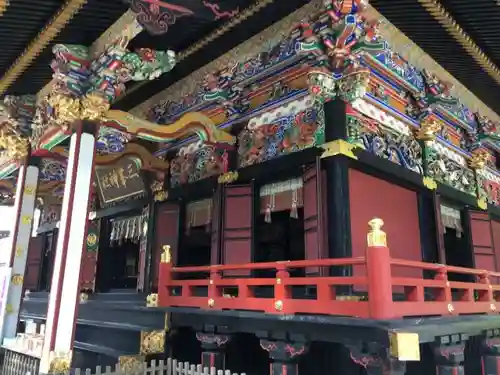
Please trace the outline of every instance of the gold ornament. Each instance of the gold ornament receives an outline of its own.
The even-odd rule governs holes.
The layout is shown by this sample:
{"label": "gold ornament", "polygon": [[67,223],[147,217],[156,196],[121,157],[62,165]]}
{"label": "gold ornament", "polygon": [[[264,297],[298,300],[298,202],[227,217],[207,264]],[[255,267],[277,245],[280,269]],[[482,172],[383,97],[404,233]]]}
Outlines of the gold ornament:
{"label": "gold ornament", "polygon": [[16,274],[11,277],[12,284],[17,286],[22,285],[24,280],[23,276],[19,274]]}
{"label": "gold ornament", "polygon": [[423,178],[423,184],[427,189],[432,190],[436,190],[437,188],[437,182],[432,178],[427,176]]}
{"label": "gold ornament", "polygon": [[118,360],[120,370],[126,375],[135,374],[139,374],[144,369],[145,365],[145,356],[139,355],[133,356],[120,356]]}
{"label": "gold ornament", "polygon": [[53,108],[55,113],[54,120],[55,123],[61,126],[66,126],[73,123],[81,118],[81,109],[80,100],[77,98],[72,98],[66,95],[62,94],[55,94],[48,97],[47,101],[49,105]]}
{"label": "gold ornament", "polygon": [[239,176],[239,173],[236,171],[230,171],[223,174],[218,177],[218,183],[221,184],[228,184],[233,182],[237,180]]}
{"label": "gold ornament", "polygon": [[148,295],[146,299],[146,306],[149,307],[158,307],[158,294],[156,293],[151,293],[153,294]]}
{"label": "gold ornament", "polygon": [[101,120],[104,114],[108,111],[110,107],[110,103],[104,96],[97,93],[90,93],[81,100],[81,119],[93,121],[97,121]]}
{"label": "gold ornament", "polygon": [[484,149],[480,149],[472,152],[471,158],[469,161],[469,165],[472,169],[479,170],[484,168],[490,158],[490,154],[485,150]]}
{"label": "gold ornament", "polygon": [[387,246],[386,233],[381,229],[384,224],[383,220],[379,218],[375,218],[370,220],[368,224],[371,228],[367,236],[368,247],[383,247]]}
{"label": "gold ornament", "polygon": [[141,331],[140,355],[146,355],[163,353],[164,351],[165,335],[165,331],[161,330],[156,330],[158,331],[153,331],[149,332]]}
{"label": "gold ornament", "polygon": [[170,245],[164,245],[162,249],[163,249],[163,251],[161,255],[161,263],[171,263],[171,254]]}
{"label": "gold ornament", "polygon": [[436,138],[437,133],[441,132],[442,127],[441,123],[432,118],[426,118],[421,122],[420,126],[415,133],[415,137],[419,140],[426,142],[433,142]]}
{"label": "gold ornament", "polygon": [[72,352],[70,351],[66,353],[59,353],[51,352],[50,355],[51,359],[49,367],[49,372],[56,374],[64,374],[69,372],[72,358]]}

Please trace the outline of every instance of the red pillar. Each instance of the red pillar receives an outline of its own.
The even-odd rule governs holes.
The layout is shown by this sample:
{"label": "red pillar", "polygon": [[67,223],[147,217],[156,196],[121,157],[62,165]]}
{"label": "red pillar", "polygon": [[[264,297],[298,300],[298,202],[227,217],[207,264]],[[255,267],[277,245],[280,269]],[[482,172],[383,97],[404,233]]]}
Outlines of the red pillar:
{"label": "red pillar", "polygon": [[95,135],[96,128],[94,124],[80,122],[76,127],[75,133],[71,137],[70,149],[62,208],[60,227],[55,257],[47,317],[43,353],[40,366],[40,373],[48,373],[51,367],[65,368],[71,365],[74,333],[78,311],[81,266],[87,231],[88,212],[93,176],[95,149]]}
{"label": "red pillar", "polygon": [[381,229],[383,222],[381,219],[374,219],[369,222],[371,229],[367,236],[368,246],[366,250],[366,262],[368,285],[368,300],[370,317],[374,319],[390,319],[396,317],[396,312],[393,305],[391,265],[391,260],[390,251],[387,246],[386,235]]}

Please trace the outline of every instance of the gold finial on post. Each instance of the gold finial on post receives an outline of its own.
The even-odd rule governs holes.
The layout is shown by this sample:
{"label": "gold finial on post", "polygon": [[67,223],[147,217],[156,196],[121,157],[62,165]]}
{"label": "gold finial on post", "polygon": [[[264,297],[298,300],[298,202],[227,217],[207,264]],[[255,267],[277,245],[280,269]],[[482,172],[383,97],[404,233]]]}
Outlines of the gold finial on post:
{"label": "gold finial on post", "polygon": [[379,218],[374,218],[367,223],[371,228],[367,235],[367,241],[369,247],[386,247],[387,245],[386,233],[381,229],[384,225],[384,221]]}
{"label": "gold finial on post", "polygon": [[170,245],[164,245],[162,249],[163,249],[163,251],[161,255],[161,263],[171,263],[171,254]]}

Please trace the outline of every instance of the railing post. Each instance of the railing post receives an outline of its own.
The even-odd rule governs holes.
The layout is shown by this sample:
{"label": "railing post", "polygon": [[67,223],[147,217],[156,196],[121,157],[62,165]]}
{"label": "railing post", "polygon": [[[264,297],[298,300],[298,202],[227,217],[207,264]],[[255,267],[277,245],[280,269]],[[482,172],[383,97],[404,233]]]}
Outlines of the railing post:
{"label": "railing post", "polygon": [[212,308],[213,307],[215,306],[215,302],[217,298],[221,296],[222,292],[218,289],[217,282],[221,279],[221,275],[219,271],[218,270],[210,269],[210,277],[208,289],[208,307]]}
{"label": "railing post", "polygon": [[286,269],[285,264],[279,262],[276,267],[277,271],[276,276],[276,282],[274,286],[274,311],[282,313],[291,313],[286,305],[286,302],[289,297],[287,290],[287,286],[285,284],[285,280],[289,278],[289,273]]}
{"label": "railing post", "polygon": [[163,251],[161,255],[161,261],[159,269],[158,292],[158,302],[159,306],[166,306],[170,292],[170,286],[172,278],[172,260],[171,256],[170,245],[163,245]]}
{"label": "railing post", "polygon": [[391,267],[391,260],[389,248],[387,247],[386,234],[381,229],[384,223],[382,219],[374,218],[368,223],[371,228],[367,236],[368,246],[366,250],[366,265],[368,284],[368,301],[370,317],[374,319],[390,319],[396,317],[393,305]]}

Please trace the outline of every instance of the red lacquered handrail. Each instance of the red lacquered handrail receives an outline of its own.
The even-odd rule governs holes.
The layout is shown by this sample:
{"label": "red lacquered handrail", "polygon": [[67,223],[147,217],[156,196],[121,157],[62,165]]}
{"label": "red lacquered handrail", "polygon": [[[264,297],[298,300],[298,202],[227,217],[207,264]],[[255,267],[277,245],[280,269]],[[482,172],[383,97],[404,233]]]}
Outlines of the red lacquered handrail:
{"label": "red lacquered handrail", "polygon": [[[344,315],[376,319],[391,319],[409,316],[450,315],[459,314],[496,313],[500,307],[500,285],[491,284],[492,278],[500,278],[500,273],[490,271],[399,259],[392,259],[388,248],[384,246],[368,246],[365,257],[334,259],[303,260],[275,262],[184,267],[174,267],[169,263],[161,263],[160,268],[160,278],[159,301],[160,306],[178,306],[204,308],[260,311],[268,313]],[[366,272],[362,275],[346,276],[317,276],[291,277],[289,270],[315,268],[319,269],[321,274],[330,266],[356,266],[357,270],[364,268]],[[276,276],[264,278],[224,276],[227,271],[248,271],[266,269],[276,270]],[[313,286],[316,290],[316,298],[306,300],[294,297],[291,289],[295,286]],[[348,286],[356,293],[362,296],[361,300],[339,297],[335,288],[339,286]],[[416,269],[422,271],[419,277],[401,277],[393,275],[392,268]],[[259,286],[272,287],[274,295],[271,299],[256,296],[253,288]],[[207,273],[206,279],[186,280],[176,280],[174,274]],[[468,275],[476,277],[477,281],[448,281],[448,273]],[[194,289],[201,287],[207,288],[207,296],[197,296]],[[237,289],[237,296],[226,295],[224,289]],[[434,272],[434,278],[423,278],[423,271]],[[172,288],[181,288],[180,296],[173,293]],[[429,300],[425,295],[432,295],[434,300]]]}

